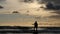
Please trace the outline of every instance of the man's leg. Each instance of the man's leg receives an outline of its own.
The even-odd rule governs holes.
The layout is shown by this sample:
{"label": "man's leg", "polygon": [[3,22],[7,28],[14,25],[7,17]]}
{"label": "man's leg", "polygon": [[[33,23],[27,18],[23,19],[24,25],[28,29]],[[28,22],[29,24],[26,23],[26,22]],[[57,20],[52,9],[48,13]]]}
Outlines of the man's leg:
{"label": "man's leg", "polygon": [[36,26],[36,30],[37,32],[37,28]]}

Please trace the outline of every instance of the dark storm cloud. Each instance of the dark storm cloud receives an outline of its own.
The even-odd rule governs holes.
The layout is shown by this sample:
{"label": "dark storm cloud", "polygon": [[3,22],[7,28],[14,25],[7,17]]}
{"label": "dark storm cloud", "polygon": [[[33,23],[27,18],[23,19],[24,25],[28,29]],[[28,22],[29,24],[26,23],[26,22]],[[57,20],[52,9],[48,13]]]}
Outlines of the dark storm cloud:
{"label": "dark storm cloud", "polygon": [[7,1],[5,0],[0,0],[0,2]]}
{"label": "dark storm cloud", "polygon": [[[58,10],[53,10],[55,11],[51,13],[55,13],[59,15],[53,15],[48,18],[51,18],[60,19],[60,9]],[[57,5],[60,6],[60,1],[58,0],[41,0],[46,3],[47,2],[53,2]]]}
{"label": "dark storm cloud", "polygon": [[60,1],[58,0],[43,0],[41,1],[48,2],[54,2],[56,4],[60,4]]}
{"label": "dark storm cloud", "polygon": [[0,0],[0,4],[5,4],[5,1],[7,0]]}
{"label": "dark storm cloud", "polygon": [[28,3],[33,3],[31,2],[37,1],[37,3],[42,3],[51,2],[60,3],[60,1],[58,0],[18,0],[20,1]]}
{"label": "dark storm cloud", "polygon": [[33,2],[33,0],[24,0],[24,2]]}
{"label": "dark storm cloud", "polygon": [[3,6],[0,6],[0,9],[3,9]]}
{"label": "dark storm cloud", "polygon": [[18,1],[29,3],[31,3],[35,0],[20,0]]}

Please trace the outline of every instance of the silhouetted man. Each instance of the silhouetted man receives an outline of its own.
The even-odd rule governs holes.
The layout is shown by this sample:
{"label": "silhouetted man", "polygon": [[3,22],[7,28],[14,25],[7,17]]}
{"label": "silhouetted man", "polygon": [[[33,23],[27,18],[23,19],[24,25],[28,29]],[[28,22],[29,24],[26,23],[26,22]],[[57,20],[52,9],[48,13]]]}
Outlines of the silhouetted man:
{"label": "silhouetted man", "polygon": [[34,26],[34,30],[36,30],[37,32],[38,25],[37,21],[35,21]]}

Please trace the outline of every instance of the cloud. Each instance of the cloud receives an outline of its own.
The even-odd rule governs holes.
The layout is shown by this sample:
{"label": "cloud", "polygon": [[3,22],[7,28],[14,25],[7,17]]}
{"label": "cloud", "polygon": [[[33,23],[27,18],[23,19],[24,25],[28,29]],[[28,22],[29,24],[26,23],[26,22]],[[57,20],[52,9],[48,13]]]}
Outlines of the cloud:
{"label": "cloud", "polygon": [[5,0],[0,0],[0,2],[3,2],[7,0]]}
{"label": "cloud", "polygon": [[21,2],[31,3],[35,0],[18,0]]}
{"label": "cloud", "polygon": [[0,0],[1,1],[6,1],[4,0]]}
{"label": "cloud", "polygon": [[6,0],[0,0],[0,5],[3,4],[7,3],[6,2]]}
{"label": "cloud", "polygon": [[45,2],[51,2],[49,1],[54,2],[57,4],[60,4],[60,1],[58,0],[41,0]]}
{"label": "cloud", "polygon": [[59,14],[60,16],[60,10],[55,10],[55,11],[51,13],[54,13]]}
{"label": "cloud", "polygon": [[60,10],[56,10],[50,13],[54,13],[58,15],[53,15],[49,17],[52,18],[60,19]]}
{"label": "cloud", "polygon": [[60,19],[60,15],[52,15],[54,16],[50,16],[50,18]]}

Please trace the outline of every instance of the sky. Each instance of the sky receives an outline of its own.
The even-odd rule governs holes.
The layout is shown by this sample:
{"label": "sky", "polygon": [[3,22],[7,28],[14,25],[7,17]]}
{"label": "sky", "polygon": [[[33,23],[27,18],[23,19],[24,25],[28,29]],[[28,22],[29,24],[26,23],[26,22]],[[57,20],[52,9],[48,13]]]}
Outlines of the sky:
{"label": "sky", "polygon": [[[49,24],[52,25],[50,24],[55,25],[60,25],[59,21],[60,23],[59,19],[60,21],[60,11],[58,10],[46,10],[42,8],[39,7],[44,6],[45,8],[45,4],[44,3],[42,4],[39,3],[39,1],[42,2],[41,0],[37,1],[36,0],[24,2],[23,0],[0,0],[0,5],[4,8],[0,9],[0,25],[4,26],[2,25],[8,25],[13,26],[11,25],[15,26],[13,25],[17,26],[15,25],[19,26],[24,25],[29,25],[30,26],[35,22],[33,21],[38,21],[39,25],[44,25]],[[12,13],[13,11],[17,11],[20,12],[16,14]],[[51,1],[53,0],[48,0],[49,1],[43,0],[45,2]],[[58,2],[54,2],[56,1],[54,0],[53,1],[53,2],[57,3]],[[59,0],[57,0],[57,1],[58,1]],[[28,24],[26,24],[26,23],[27,23]]]}

